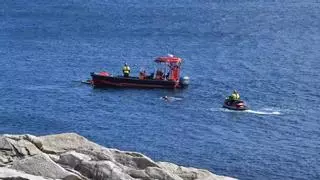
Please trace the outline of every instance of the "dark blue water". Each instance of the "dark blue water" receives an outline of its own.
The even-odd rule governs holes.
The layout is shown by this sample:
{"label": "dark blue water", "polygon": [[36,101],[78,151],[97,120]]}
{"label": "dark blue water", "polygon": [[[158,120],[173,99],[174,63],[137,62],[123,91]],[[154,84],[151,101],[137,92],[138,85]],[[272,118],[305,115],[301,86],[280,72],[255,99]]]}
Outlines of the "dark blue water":
{"label": "dark blue water", "polygon": [[[156,160],[173,162],[182,165],[208,169],[215,173],[236,177],[242,179],[320,179],[320,125],[319,121],[320,99],[320,3],[309,1],[222,1],[160,0],[152,2],[145,0],[121,1],[103,0],[58,0],[54,1],[30,0],[2,0],[0,4],[0,133],[30,133],[38,135],[65,132],[76,132],[102,145],[119,149],[142,152]],[[91,71],[106,70],[114,74],[121,73],[121,67],[125,61],[130,64],[133,74],[137,73],[141,66],[152,69],[154,57],[172,53],[184,59],[183,74],[190,76],[192,83],[188,89],[175,91],[161,90],[110,89],[104,90],[94,89],[79,82],[88,78]],[[233,89],[237,89],[253,110],[247,112],[231,112],[220,108],[224,99]],[[166,103],[158,98],[165,95],[181,98]]]}

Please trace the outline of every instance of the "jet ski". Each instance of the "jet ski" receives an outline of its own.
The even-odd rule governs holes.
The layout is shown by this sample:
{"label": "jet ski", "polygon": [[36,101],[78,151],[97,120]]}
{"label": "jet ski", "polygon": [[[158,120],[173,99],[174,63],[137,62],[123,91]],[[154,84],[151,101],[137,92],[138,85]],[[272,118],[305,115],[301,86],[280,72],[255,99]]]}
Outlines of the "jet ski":
{"label": "jet ski", "polygon": [[231,100],[227,99],[224,101],[223,108],[227,108],[227,109],[239,111],[248,110],[249,108],[245,105],[244,101],[240,100]]}

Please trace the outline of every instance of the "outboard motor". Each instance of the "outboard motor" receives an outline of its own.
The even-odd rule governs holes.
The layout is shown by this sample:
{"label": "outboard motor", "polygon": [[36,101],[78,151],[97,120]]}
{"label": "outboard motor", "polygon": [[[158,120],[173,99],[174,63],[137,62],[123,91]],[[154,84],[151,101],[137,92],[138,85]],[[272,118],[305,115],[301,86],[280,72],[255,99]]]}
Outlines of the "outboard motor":
{"label": "outboard motor", "polygon": [[180,85],[183,87],[187,87],[188,86],[190,82],[190,78],[187,76],[183,76],[185,77],[181,77],[180,80]]}

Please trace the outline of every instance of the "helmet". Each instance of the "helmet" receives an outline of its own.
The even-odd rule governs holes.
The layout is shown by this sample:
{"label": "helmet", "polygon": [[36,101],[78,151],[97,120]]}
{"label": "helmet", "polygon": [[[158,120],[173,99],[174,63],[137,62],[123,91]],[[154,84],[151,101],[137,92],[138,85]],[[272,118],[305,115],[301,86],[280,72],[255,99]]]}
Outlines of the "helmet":
{"label": "helmet", "polygon": [[234,93],[237,93],[237,90],[233,90]]}
{"label": "helmet", "polygon": [[127,66],[129,64],[125,63],[124,65]]}

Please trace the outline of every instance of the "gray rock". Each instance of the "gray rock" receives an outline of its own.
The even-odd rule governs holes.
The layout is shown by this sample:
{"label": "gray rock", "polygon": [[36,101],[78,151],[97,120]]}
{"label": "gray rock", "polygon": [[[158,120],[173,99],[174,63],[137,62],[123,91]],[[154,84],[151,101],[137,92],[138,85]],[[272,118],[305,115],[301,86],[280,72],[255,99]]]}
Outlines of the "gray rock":
{"label": "gray rock", "polygon": [[171,163],[161,162],[155,162],[148,157],[140,153],[134,152],[122,151],[115,149],[106,148],[92,142],[81,136],[74,133],[59,134],[38,137],[31,135],[8,135],[0,136],[0,170],[3,167],[23,171],[24,175],[33,175],[34,177],[30,178],[26,176],[6,176],[0,171],[0,179],[34,179],[38,178],[43,179],[48,178],[68,180],[77,180],[81,179],[85,180],[89,179],[100,180],[106,179],[111,180],[132,180],[136,179],[145,180],[213,180],[234,179],[223,176],[218,176],[206,170],[179,166]]}
{"label": "gray rock", "polygon": [[1,161],[0,159],[0,167],[5,167],[7,165],[2,162]]}
{"label": "gray rock", "polygon": [[12,157],[16,156],[16,152],[15,152],[14,148],[7,139],[6,137],[2,136],[0,136],[0,162],[5,163],[7,163],[11,161]]}
{"label": "gray rock", "polygon": [[9,138],[17,141],[23,139],[24,137],[24,135],[17,135],[6,134],[2,135],[6,138]]}
{"label": "gray rock", "polygon": [[150,179],[150,176],[144,171],[146,170],[137,170],[132,168],[128,168],[126,171],[127,174],[133,178],[146,180]]}
{"label": "gray rock", "polygon": [[57,162],[61,164],[67,165],[72,168],[74,168],[82,162],[85,161],[89,161],[92,159],[89,156],[84,154],[78,153],[74,151],[69,151],[71,152],[67,152],[60,155],[60,159]]}
{"label": "gray rock", "polygon": [[17,154],[23,156],[32,155],[30,156],[42,153],[34,144],[29,141],[22,139],[18,140],[8,139],[8,141],[14,148]]}
{"label": "gray rock", "polygon": [[42,150],[42,144],[41,140],[37,137],[29,134],[26,134],[24,137],[25,140],[27,140],[32,143],[40,150]]}
{"label": "gray rock", "polygon": [[94,161],[90,161],[88,162],[84,162],[77,166],[75,169],[85,176],[91,179],[100,180],[106,180],[104,179],[113,180],[134,180],[134,179],[124,172],[121,168],[114,163],[110,161],[100,161],[98,162]]}
{"label": "gray rock", "polygon": [[9,159],[10,156],[9,156],[3,152],[0,152],[0,164],[5,164],[9,162],[10,162]]}
{"label": "gray rock", "polygon": [[134,157],[133,156],[132,161],[135,162],[137,168],[140,169],[144,169],[148,167],[159,167],[156,163],[147,157]]}
{"label": "gray rock", "polygon": [[55,162],[58,162],[60,160],[60,156],[59,155],[51,154],[47,154],[51,159],[52,160]]}
{"label": "gray rock", "polygon": [[150,179],[165,180],[183,180],[183,179],[176,175],[172,173],[170,173],[166,171],[163,169],[156,167],[150,167],[146,168],[146,173],[152,178]]}
{"label": "gray rock", "polygon": [[89,150],[83,149],[77,150],[77,152],[88,155],[92,160],[97,161],[115,161],[115,160],[112,153],[109,149],[102,147],[98,149]]}
{"label": "gray rock", "polygon": [[26,172],[26,173],[38,176],[40,176],[57,179],[61,179],[72,176],[75,176],[74,179],[81,179],[71,173],[68,172],[60,166],[52,161],[46,154],[39,154],[34,156],[23,159],[19,161],[14,161],[12,166],[10,168]]}
{"label": "gray rock", "polygon": [[92,150],[100,147],[100,146],[94,143],[89,141],[85,138],[77,134],[73,133],[65,133],[61,134],[44,136],[39,137],[40,142],[41,140],[42,147],[42,151],[48,153],[57,154],[72,150],[78,150],[83,149]]}
{"label": "gray rock", "polygon": [[2,136],[0,138],[0,150],[3,151],[3,150],[7,151],[11,151],[12,150],[12,146],[11,145],[8,141],[6,137]]}
{"label": "gray rock", "polygon": [[148,167],[158,167],[158,165],[153,161],[149,158],[141,154],[132,152],[126,152],[117,150],[113,150],[113,156],[116,162],[120,163],[125,166],[138,169],[144,169]]}
{"label": "gray rock", "polygon": [[12,169],[4,167],[0,167],[0,179],[6,180],[4,179],[17,180],[50,180],[45,178],[44,177],[31,175],[29,174]]}
{"label": "gray rock", "polygon": [[[68,167],[64,167],[65,169],[66,170],[81,178],[83,180],[90,180],[88,178],[84,176],[80,173],[77,171]],[[62,180],[70,180],[68,175],[67,177]],[[72,178],[73,180],[73,175]]]}
{"label": "gray rock", "polygon": [[21,135],[7,135],[5,136],[1,136],[0,139],[0,161],[4,162],[5,163],[12,161],[13,158],[17,156],[22,156],[35,155],[41,153],[42,153],[34,144],[27,140],[24,140],[23,137],[25,136]]}
{"label": "gray rock", "polygon": [[224,176],[220,176],[213,174],[210,172],[206,170],[193,168],[189,168],[181,166],[176,165],[172,163],[164,162],[158,162],[158,165],[163,169],[173,174],[175,174],[181,177],[182,179],[187,180],[234,180],[234,178],[232,178]]}

